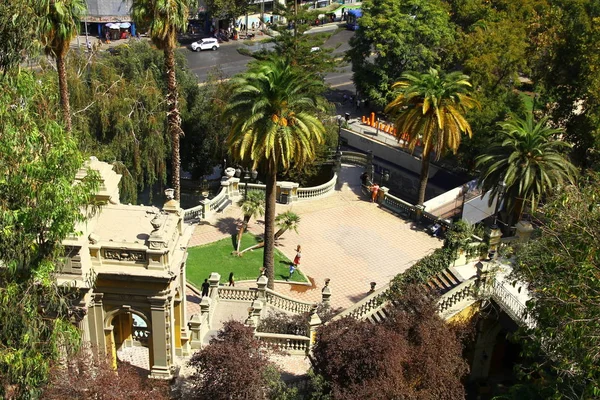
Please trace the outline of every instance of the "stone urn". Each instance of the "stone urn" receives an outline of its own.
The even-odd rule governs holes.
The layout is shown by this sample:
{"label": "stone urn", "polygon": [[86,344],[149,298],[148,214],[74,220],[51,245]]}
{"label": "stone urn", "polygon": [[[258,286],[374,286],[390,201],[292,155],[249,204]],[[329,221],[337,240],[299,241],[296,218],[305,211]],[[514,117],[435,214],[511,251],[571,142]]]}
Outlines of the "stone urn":
{"label": "stone urn", "polygon": [[235,169],[231,167],[227,167],[224,172],[225,174],[228,178],[232,178],[235,174]]}

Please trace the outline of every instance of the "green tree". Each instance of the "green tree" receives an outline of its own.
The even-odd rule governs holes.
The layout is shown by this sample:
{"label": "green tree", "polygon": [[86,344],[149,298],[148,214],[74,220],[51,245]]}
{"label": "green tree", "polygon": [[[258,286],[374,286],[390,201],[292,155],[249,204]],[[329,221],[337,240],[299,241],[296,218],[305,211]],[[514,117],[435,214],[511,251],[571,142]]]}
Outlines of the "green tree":
{"label": "green tree", "polygon": [[315,86],[322,85],[299,70],[295,69],[284,60],[259,62],[252,64],[246,73],[233,79],[234,91],[226,112],[233,122],[228,141],[232,155],[242,162],[251,163],[253,168],[261,168],[266,178],[265,233],[264,237],[265,247],[263,265],[267,273],[270,288],[274,288],[274,267],[273,262],[277,172],[289,169],[292,164],[299,166],[311,161],[315,156],[315,146],[321,142],[325,130],[322,123],[313,113],[323,108],[322,99],[315,95]]}
{"label": "green tree", "polygon": [[298,231],[298,226],[300,222],[300,216],[293,212],[288,210],[284,212],[277,215],[275,219],[275,222],[279,229],[274,236],[275,240],[279,239],[287,230],[292,230],[297,233]]}
{"label": "green tree", "polygon": [[149,35],[153,43],[164,52],[164,64],[167,83],[167,118],[168,132],[171,139],[171,164],[172,184],[175,191],[175,199],[179,200],[181,191],[180,180],[181,161],[180,156],[180,139],[183,134],[181,127],[181,119],[179,105],[179,97],[176,74],[175,51],[177,44],[177,33],[187,27],[189,14],[190,0],[133,0],[131,12],[132,17],[140,26],[147,27]]}
{"label": "green tree", "polygon": [[[524,119],[514,117],[510,120],[500,124],[503,130],[503,136],[487,153],[477,158],[477,165],[481,170],[479,184],[484,194],[490,192],[491,200],[501,195],[505,202],[505,209],[511,214],[510,225],[513,217],[520,218],[526,202],[534,210],[543,196],[548,194],[561,185],[573,182],[577,174],[576,169],[563,154],[562,150],[570,148],[569,144],[563,141],[555,139],[563,130],[548,126],[548,117],[535,122],[532,114],[528,113]],[[506,188],[501,189],[503,181]],[[504,193],[499,192],[504,189]]]}
{"label": "green tree", "polygon": [[243,233],[247,230],[248,224],[251,218],[254,217],[263,216],[265,211],[265,193],[262,191],[253,190],[255,191],[248,191],[238,203],[238,205],[244,214],[242,226],[239,228],[237,241],[236,252],[239,253]]}
{"label": "green tree", "polygon": [[78,34],[81,17],[86,11],[86,6],[84,0],[42,0],[37,3],[38,9],[39,26],[38,27],[41,42],[47,55],[53,57],[56,61],[58,76],[60,99],[64,121],[67,132],[72,132],[71,114],[65,60],[72,39]]}
{"label": "green tree", "polygon": [[554,0],[549,2],[550,6],[537,23],[537,29],[532,40],[532,77],[538,84],[541,94],[540,102],[547,110],[555,124],[565,127],[564,139],[573,145],[573,161],[585,168],[592,166],[588,158],[590,150],[600,150],[600,71],[597,67],[600,63],[600,48],[596,45],[600,40],[600,4],[594,0]]}
{"label": "green tree", "polygon": [[11,1],[5,1],[0,3],[0,71],[4,77],[10,70],[18,70],[19,65],[21,64],[26,56],[30,56],[32,51],[37,47],[37,43],[31,39],[35,36],[35,32],[37,25],[37,19],[34,7],[32,2],[28,0],[15,0]]}
{"label": "green tree", "polygon": [[598,349],[600,345],[600,327],[598,323],[600,287],[598,276],[600,260],[600,177],[597,173],[583,179],[579,186],[569,185],[548,199],[536,214],[536,224],[539,228],[539,236],[525,245],[517,254],[517,264],[515,268],[515,277],[527,283],[532,298],[528,303],[528,308],[536,323],[535,327],[520,332],[518,337],[524,348],[524,354],[530,356],[533,363],[519,368],[533,379],[528,382],[538,390],[542,399],[587,399],[598,398],[600,391],[600,365],[598,361]]}
{"label": "green tree", "polygon": [[234,20],[240,16],[245,14],[248,10],[250,3],[246,0],[207,0],[205,3],[208,11],[212,17],[221,20],[228,20],[226,21]]}
{"label": "green tree", "polygon": [[425,71],[429,66],[439,65],[443,69],[447,67],[444,55],[454,40],[455,30],[449,19],[449,12],[440,0],[367,0],[362,3],[363,15],[360,20],[360,28],[350,42],[351,48],[348,52],[348,57],[352,62],[353,80],[361,97],[371,99],[377,106],[384,106],[393,99],[392,84],[406,71]]}
{"label": "green tree", "polygon": [[441,73],[431,67],[427,73],[404,73],[401,80],[392,86],[401,90],[400,94],[386,107],[386,111],[394,116],[394,123],[399,132],[407,133],[409,137],[408,144],[410,149],[414,151],[418,141],[421,141],[421,171],[418,204],[424,204],[429,171],[431,153],[434,152],[437,160],[447,149],[456,152],[460,144],[462,132],[472,135],[470,124],[463,116],[468,109],[478,106],[477,102],[466,93],[471,86],[466,75],[459,72],[454,72],[447,74]]}
{"label": "green tree", "polygon": [[73,185],[75,174],[83,164],[83,159],[77,148],[76,140],[65,132],[63,126],[57,122],[55,91],[48,82],[40,81],[32,75],[21,72],[13,87],[6,87],[0,93],[0,240],[0,392],[0,398],[30,399],[37,397],[39,387],[45,382],[50,364],[58,359],[61,352],[75,349],[78,341],[78,333],[71,320],[72,293],[56,286],[55,273],[59,269],[62,252],[61,241],[74,233],[76,224],[84,220],[86,207],[91,203],[91,193],[99,187],[96,175],[88,172],[88,177],[79,184]]}

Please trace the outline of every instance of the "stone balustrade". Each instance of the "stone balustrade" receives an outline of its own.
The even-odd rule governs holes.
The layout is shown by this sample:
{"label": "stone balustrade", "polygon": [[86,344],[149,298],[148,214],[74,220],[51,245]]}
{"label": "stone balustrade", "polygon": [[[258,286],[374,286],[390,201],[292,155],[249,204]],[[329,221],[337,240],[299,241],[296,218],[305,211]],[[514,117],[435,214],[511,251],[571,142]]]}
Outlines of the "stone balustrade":
{"label": "stone balustrade", "polygon": [[369,161],[369,156],[366,154],[358,152],[343,151],[341,155],[341,163],[352,164],[362,166],[368,165]]}
{"label": "stone balustrade", "polygon": [[311,342],[310,337],[298,335],[281,334],[261,332],[255,332],[255,337],[263,343],[269,346],[276,348],[277,350],[284,351],[292,355],[304,355],[309,353]]}
{"label": "stone balustrade", "polygon": [[224,187],[222,187],[219,193],[214,198],[209,201],[208,207],[211,212],[215,212],[219,210],[228,200],[229,198],[228,193],[228,189]]}
{"label": "stone balustrade", "polygon": [[335,188],[338,177],[335,172],[333,178],[328,182],[324,184],[315,187],[303,188],[297,188],[298,198],[299,201],[304,200],[314,199],[328,194],[332,192]]}
{"label": "stone balustrade", "polygon": [[265,289],[266,301],[267,304],[280,309],[284,311],[295,313],[301,313],[310,312],[316,304],[296,300],[276,292],[270,289]]}
{"label": "stone balustrade", "polygon": [[[453,314],[461,310],[455,310],[452,308],[465,300],[471,303],[475,302],[477,299],[477,285],[479,278],[476,276],[464,281],[449,291],[442,295],[438,302],[438,310],[442,316],[448,318]],[[468,304],[461,304],[461,309],[466,307]]]}
{"label": "stone balustrade", "polygon": [[370,294],[363,299],[334,317],[332,320],[337,320],[347,316],[359,319],[366,319],[376,311],[381,306],[386,302],[386,297],[390,288],[389,283]]}
{"label": "stone balustrade", "polygon": [[258,297],[258,291],[255,289],[246,289],[230,287],[219,287],[218,294],[219,300],[229,301],[250,302],[255,301]]}

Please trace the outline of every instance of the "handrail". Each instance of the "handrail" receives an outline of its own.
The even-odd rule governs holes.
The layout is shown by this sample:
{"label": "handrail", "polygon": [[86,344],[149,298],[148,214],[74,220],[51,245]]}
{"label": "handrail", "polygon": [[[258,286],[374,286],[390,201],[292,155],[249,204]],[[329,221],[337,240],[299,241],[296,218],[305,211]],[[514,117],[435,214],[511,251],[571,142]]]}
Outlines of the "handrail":
{"label": "handrail", "polygon": [[300,335],[286,334],[263,332],[258,331],[254,333],[256,337],[269,338],[291,339],[300,339],[310,341],[310,338],[306,336]]}
{"label": "handrail", "polygon": [[499,281],[494,281],[492,285],[492,290],[491,297],[515,320],[530,328],[535,327],[535,322],[532,316],[527,313],[527,306],[520,302],[518,298],[511,293],[505,288],[503,283]]}
{"label": "handrail", "polygon": [[359,319],[369,315],[368,314],[378,308],[385,300],[387,293],[390,289],[390,284],[388,283],[342,312],[333,317],[331,321],[336,320],[349,316]]}
{"label": "handrail", "polygon": [[266,299],[267,304],[287,311],[299,313],[309,312],[315,305],[315,303],[304,302],[291,298],[272,290],[267,288],[265,291]]}
{"label": "handrail", "polygon": [[209,210],[213,211],[217,210],[227,198],[227,194],[228,190],[226,187],[222,187],[220,192],[210,201],[209,206]]}
{"label": "handrail", "polygon": [[229,287],[218,287],[218,295],[220,300],[246,301],[250,302],[256,300],[258,296],[257,290],[239,288]]}
{"label": "handrail", "polygon": [[203,203],[193,207],[189,209],[185,209],[184,212],[184,222],[189,222],[189,221],[197,218],[201,220],[205,218],[204,213],[204,207]]}
{"label": "handrail", "polygon": [[335,173],[331,180],[319,186],[304,188],[297,188],[298,200],[311,199],[322,196],[331,192],[335,187],[337,180],[337,174]]}
{"label": "handrail", "polygon": [[309,353],[311,340],[308,336],[270,333],[260,332],[255,332],[254,336],[259,340],[273,346],[278,348],[280,350],[291,353],[301,354],[305,354]]}
{"label": "handrail", "polygon": [[475,276],[471,278],[462,282],[458,285],[449,291],[442,295],[438,301],[438,311],[443,314],[446,311],[451,309],[452,307],[470,296],[475,300],[474,293],[475,295],[474,286],[476,285],[479,278]]}
{"label": "handrail", "polygon": [[393,211],[398,211],[402,213],[408,213],[407,217],[409,217],[413,214],[415,209],[413,205],[399,198],[388,193],[386,193],[382,206],[387,208]]}
{"label": "handrail", "polygon": [[239,184],[239,186],[238,186],[240,194],[242,194],[246,191],[246,187],[248,191],[266,191],[266,185],[264,184],[250,183],[245,183],[243,184]]}

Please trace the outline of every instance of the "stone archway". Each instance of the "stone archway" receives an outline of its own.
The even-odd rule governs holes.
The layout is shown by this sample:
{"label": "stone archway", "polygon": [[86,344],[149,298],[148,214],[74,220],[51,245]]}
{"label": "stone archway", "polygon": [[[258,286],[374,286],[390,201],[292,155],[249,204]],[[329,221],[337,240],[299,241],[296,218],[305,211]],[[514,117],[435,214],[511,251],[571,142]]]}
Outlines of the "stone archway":
{"label": "stone archway", "polygon": [[107,353],[111,356],[114,368],[118,362],[127,362],[136,367],[149,371],[153,361],[152,356],[152,340],[151,321],[144,312],[126,307],[121,307],[106,313],[104,325],[106,337]]}

